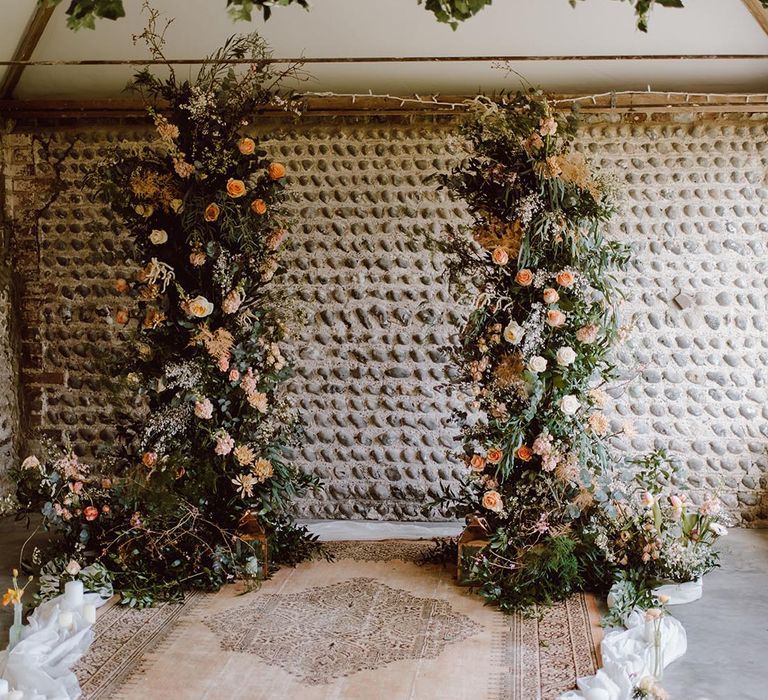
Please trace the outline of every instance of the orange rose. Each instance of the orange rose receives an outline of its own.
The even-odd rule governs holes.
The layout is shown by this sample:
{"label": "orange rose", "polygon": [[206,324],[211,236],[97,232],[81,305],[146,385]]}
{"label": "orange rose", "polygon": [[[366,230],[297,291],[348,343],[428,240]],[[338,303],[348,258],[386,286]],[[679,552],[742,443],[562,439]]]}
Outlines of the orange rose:
{"label": "orange rose", "polygon": [[563,270],[556,275],[556,280],[558,284],[564,287],[570,287],[574,283],[575,279],[573,273],[567,270]]}
{"label": "orange rose", "polygon": [[522,445],[517,449],[516,454],[519,459],[525,462],[529,462],[533,457],[533,453],[531,449],[526,445]]}
{"label": "orange rose", "polygon": [[117,324],[123,325],[127,324],[129,320],[129,312],[125,309],[119,309],[115,314],[115,320]]}
{"label": "orange rose", "polygon": [[533,279],[533,273],[528,269],[520,269],[515,277],[515,281],[522,286],[528,286],[532,283]]}
{"label": "orange rose", "polygon": [[267,206],[265,202],[260,199],[255,199],[251,204],[251,208],[256,214],[261,215],[265,214],[267,210]]}
{"label": "orange rose", "polygon": [[205,221],[210,222],[215,222],[218,218],[220,214],[220,209],[218,205],[214,203],[210,203],[206,208],[204,212],[204,217]]}
{"label": "orange rose", "polygon": [[498,247],[494,249],[492,255],[492,259],[494,263],[501,266],[505,265],[509,262],[509,257],[508,253],[506,249],[502,247]]}
{"label": "orange rose", "polygon": [[226,190],[229,196],[233,198],[238,198],[243,196],[246,192],[246,188],[244,182],[241,180],[231,178],[227,181]]}
{"label": "orange rose", "polygon": [[277,163],[271,163],[268,168],[268,173],[269,177],[273,180],[278,180],[286,175],[286,170],[283,164]]}
{"label": "orange rose", "polygon": [[470,461],[470,467],[473,471],[477,472],[481,472],[484,470],[486,462],[485,458],[479,455],[473,455]]}
{"label": "orange rose", "polygon": [[246,137],[243,138],[238,141],[238,148],[241,154],[246,155],[252,155],[255,151],[256,145],[253,139]]}
{"label": "orange rose", "polygon": [[201,250],[195,250],[190,253],[189,260],[191,264],[195,267],[199,267],[203,266],[206,262],[207,257],[205,252]]}
{"label": "orange rose", "polygon": [[119,278],[115,281],[114,286],[115,290],[121,293],[127,293],[129,289],[129,285],[127,281],[123,278]]}
{"label": "orange rose", "polygon": [[150,467],[154,466],[157,461],[157,453],[148,451],[148,452],[143,453],[142,458],[142,462],[145,466]]}
{"label": "orange rose", "polygon": [[483,496],[482,503],[483,507],[494,512],[501,512],[503,509],[503,503],[501,495],[495,491],[487,491]]}
{"label": "orange rose", "polygon": [[487,452],[486,458],[489,463],[493,464],[497,464],[501,461],[503,457],[503,453],[501,449],[495,447],[491,447]]}

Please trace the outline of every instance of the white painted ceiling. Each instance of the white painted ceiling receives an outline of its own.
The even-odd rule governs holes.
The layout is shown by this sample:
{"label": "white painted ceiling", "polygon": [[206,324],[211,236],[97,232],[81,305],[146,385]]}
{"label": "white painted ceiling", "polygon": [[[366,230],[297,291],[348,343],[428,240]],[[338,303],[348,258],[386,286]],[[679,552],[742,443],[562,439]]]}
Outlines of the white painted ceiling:
{"label": "white painted ceiling", "polygon": [[[276,8],[267,23],[256,11],[252,23],[232,22],[225,11],[225,0],[153,0],[153,6],[176,20],[169,31],[166,55],[170,58],[198,58],[207,55],[233,33],[257,30],[270,42],[276,57],[424,56],[698,54],[768,54],[768,38],[740,0],[687,0],[685,9],[654,9],[648,35],[637,31],[631,6],[614,0],[588,0],[573,10],[566,0],[499,0],[454,31],[438,22],[414,0],[317,0],[309,13],[300,7]],[[560,93],[651,89],[665,91],[768,92],[768,60],[519,62],[511,67],[531,82]],[[413,63],[306,65],[312,77],[297,88],[309,91],[467,94],[518,87],[520,78],[489,62]],[[142,31],[146,19],[140,12],[141,0],[124,0],[127,16],[119,21],[99,20],[96,30],[69,31],[65,24],[65,1],[56,9],[32,59],[59,60],[148,58],[145,48],[132,42],[132,36]],[[134,69],[130,67],[28,66],[13,96],[28,99],[118,97]],[[10,59],[36,0],[1,0],[0,53],[5,60]],[[178,72],[182,76],[195,70],[183,66]]]}

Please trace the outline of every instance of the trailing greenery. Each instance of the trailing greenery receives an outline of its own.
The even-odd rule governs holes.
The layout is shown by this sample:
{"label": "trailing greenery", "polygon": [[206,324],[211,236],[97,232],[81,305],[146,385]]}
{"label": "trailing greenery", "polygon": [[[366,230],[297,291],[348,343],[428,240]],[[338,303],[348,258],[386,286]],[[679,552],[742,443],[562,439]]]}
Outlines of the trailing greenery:
{"label": "trailing greenery", "polygon": [[[293,409],[279,387],[293,373],[284,340],[291,331],[290,298],[273,288],[273,279],[280,274],[279,250],[290,229],[284,206],[289,175],[248,133],[249,118],[264,105],[295,111],[293,100],[276,92],[280,78],[265,61],[269,50],[257,35],[232,37],[192,81],[178,81],[171,68],[169,79],[161,80],[145,69],[136,75],[133,85],[146,99],[155,128],[155,140],[144,145],[121,144],[92,176],[95,191],[124,224],[132,238],[136,268],[133,278],[114,281],[120,299],[111,319],[124,334],[123,353],[115,356],[115,389],[127,409],[138,404],[146,408],[139,416],[126,409],[121,439],[97,465],[83,464],[69,446],[27,458],[17,474],[18,498],[26,510],[42,510],[46,526],[57,533],[54,552],[83,566],[96,561],[106,567],[125,601],[134,606],[180,597],[187,588],[214,589],[236,578],[252,578],[264,572],[259,547],[252,537],[257,520],[268,535],[273,562],[295,563],[318,550],[316,539],[289,517],[292,499],[319,484],[316,478],[297,469],[289,460],[289,448],[299,443],[302,431]],[[162,58],[163,37],[156,32],[154,12],[144,36],[154,56]],[[249,58],[251,69],[236,73],[225,61],[232,58]]]}
{"label": "trailing greenery", "polygon": [[[126,15],[122,0],[70,0],[67,12],[67,24],[71,29],[94,28],[96,19],[107,19],[116,20]],[[419,5],[424,4],[425,8],[433,13],[439,22],[446,23],[456,29],[460,23],[474,16],[487,6],[491,4],[493,0],[417,0]],[[231,17],[237,20],[251,21],[253,10],[262,12],[265,19],[269,19],[273,7],[283,7],[291,5],[298,5],[306,9],[310,8],[309,0],[226,0],[226,6]],[[637,27],[642,31],[647,32],[651,10],[657,5],[662,7],[679,8],[685,7],[683,0],[616,0],[629,3],[633,7],[637,20]],[[52,6],[58,5],[63,0],[37,0],[41,4]],[[567,0],[573,7],[586,0]],[[768,0],[760,0],[761,4],[768,9]]]}

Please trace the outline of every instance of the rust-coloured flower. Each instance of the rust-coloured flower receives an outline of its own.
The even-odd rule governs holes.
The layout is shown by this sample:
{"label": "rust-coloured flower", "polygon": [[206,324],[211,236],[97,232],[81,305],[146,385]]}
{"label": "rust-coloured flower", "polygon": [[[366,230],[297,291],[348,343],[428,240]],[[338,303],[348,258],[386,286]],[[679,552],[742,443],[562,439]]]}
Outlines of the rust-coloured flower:
{"label": "rust-coloured flower", "polygon": [[142,458],[142,463],[147,467],[153,467],[157,462],[157,453],[155,452],[148,451],[143,453]]}
{"label": "rust-coloured flower", "polygon": [[246,189],[245,184],[242,180],[231,178],[227,181],[226,190],[228,195],[233,198],[237,198],[241,197],[246,193]]}
{"label": "rust-coloured flower", "polygon": [[117,292],[122,293],[127,293],[130,288],[129,284],[126,279],[122,278],[115,279],[114,287]]}
{"label": "rust-coloured flower", "polygon": [[267,206],[265,202],[261,199],[255,199],[251,204],[251,208],[256,214],[261,215],[265,214],[267,210]]}
{"label": "rust-coloured flower", "polygon": [[128,323],[130,317],[128,311],[125,309],[119,309],[115,314],[115,322],[121,325],[124,325]]}
{"label": "rust-coloured flower", "polygon": [[280,179],[286,175],[286,170],[284,165],[280,163],[274,162],[269,165],[268,170],[268,175],[272,180],[276,180]]}
{"label": "rust-coloured flower", "polygon": [[525,445],[521,445],[516,452],[517,457],[524,462],[528,462],[532,459],[533,455],[532,449]]}
{"label": "rust-coloured flower", "polygon": [[206,208],[204,212],[204,217],[205,221],[210,222],[215,222],[218,218],[220,214],[220,207],[215,203],[210,203]]}

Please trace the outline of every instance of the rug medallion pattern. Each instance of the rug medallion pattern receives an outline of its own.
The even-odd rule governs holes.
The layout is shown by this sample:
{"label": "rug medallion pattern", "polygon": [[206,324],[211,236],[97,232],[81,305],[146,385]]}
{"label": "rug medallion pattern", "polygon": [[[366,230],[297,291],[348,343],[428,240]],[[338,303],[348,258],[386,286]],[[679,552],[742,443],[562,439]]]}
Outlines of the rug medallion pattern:
{"label": "rug medallion pattern", "polygon": [[360,671],[377,669],[394,661],[437,657],[446,645],[458,643],[480,631],[480,626],[442,600],[416,597],[404,590],[395,589],[369,578],[355,578],[328,586],[311,588],[300,593],[262,595],[254,602],[231,609],[224,614],[207,618],[205,622],[218,638],[223,650],[254,654],[296,676],[309,685],[329,683],[336,678]]}

